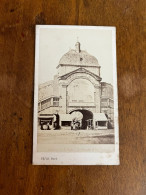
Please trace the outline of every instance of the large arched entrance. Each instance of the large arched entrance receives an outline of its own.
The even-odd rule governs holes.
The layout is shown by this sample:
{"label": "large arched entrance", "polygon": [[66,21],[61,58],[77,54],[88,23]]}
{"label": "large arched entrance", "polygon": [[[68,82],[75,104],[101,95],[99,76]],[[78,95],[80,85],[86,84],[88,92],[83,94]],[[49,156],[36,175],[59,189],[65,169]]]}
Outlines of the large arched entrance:
{"label": "large arched entrance", "polygon": [[71,115],[73,112],[81,112],[83,116],[82,121],[81,129],[87,129],[87,120],[92,119],[93,119],[93,113],[91,111],[84,109],[77,109],[70,112]]}

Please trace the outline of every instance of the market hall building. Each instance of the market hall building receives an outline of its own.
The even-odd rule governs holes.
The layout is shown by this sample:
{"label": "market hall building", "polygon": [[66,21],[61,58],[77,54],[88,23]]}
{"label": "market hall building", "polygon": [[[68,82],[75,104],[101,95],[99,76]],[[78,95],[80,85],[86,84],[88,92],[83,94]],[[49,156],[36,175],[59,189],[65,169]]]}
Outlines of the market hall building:
{"label": "market hall building", "polygon": [[78,41],[75,45],[75,49],[71,49],[65,54],[61,58],[57,67],[57,75],[54,76],[54,80],[52,80],[43,84],[39,85],[39,92],[38,113],[39,125],[48,120],[52,127],[56,119],[54,114],[58,112],[59,118],[59,126],[62,128],[66,128],[70,129],[72,124],[73,116],[75,116],[75,113],[82,113],[82,119],[80,119],[80,129],[106,129],[114,127],[114,117],[113,90],[113,86],[105,82],[101,82],[102,79],[100,75],[100,68],[98,61],[94,56],[90,55],[87,51],[81,50],[81,45]]}

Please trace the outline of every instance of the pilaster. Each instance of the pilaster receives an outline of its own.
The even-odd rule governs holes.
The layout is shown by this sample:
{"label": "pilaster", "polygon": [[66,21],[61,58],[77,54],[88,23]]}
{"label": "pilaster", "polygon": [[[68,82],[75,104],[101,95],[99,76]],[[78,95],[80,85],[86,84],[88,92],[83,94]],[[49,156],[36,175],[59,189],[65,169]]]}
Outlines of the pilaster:
{"label": "pilaster", "polygon": [[100,113],[100,102],[101,90],[99,85],[94,85],[95,93],[95,106],[96,108],[95,109],[96,113]]}

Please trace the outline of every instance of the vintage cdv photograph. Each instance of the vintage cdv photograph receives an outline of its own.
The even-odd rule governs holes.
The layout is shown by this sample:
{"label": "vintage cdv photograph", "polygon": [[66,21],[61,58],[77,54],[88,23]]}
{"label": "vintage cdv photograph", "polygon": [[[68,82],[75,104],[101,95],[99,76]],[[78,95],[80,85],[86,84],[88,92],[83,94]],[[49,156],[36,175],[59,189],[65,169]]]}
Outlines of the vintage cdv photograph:
{"label": "vintage cdv photograph", "polygon": [[118,115],[117,75],[116,52],[116,27],[82,26],[72,26],[38,25],[36,27],[35,56],[35,69],[34,92],[34,113],[33,136],[33,164],[36,165],[119,165],[119,138]]}

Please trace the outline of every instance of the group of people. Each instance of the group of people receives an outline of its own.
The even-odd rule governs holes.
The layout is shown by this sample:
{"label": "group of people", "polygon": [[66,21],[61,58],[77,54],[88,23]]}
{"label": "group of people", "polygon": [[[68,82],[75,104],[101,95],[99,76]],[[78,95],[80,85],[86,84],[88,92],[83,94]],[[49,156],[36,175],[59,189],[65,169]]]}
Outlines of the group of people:
{"label": "group of people", "polygon": [[78,121],[72,121],[71,124],[71,130],[77,130],[81,129],[81,123]]}

